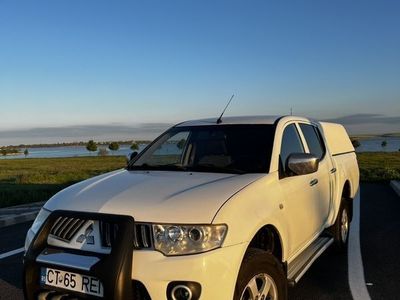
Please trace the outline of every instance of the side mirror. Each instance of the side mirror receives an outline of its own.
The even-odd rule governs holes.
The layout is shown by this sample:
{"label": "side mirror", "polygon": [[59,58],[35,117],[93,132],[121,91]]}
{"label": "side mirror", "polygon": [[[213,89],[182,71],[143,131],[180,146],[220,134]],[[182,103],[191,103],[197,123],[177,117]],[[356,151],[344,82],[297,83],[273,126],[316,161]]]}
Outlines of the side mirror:
{"label": "side mirror", "polygon": [[304,175],[313,173],[317,171],[319,166],[319,158],[312,154],[306,153],[292,153],[294,154],[290,154],[287,160],[286,165],[286,170],[292,171],[291,172],[295,175]]}
{"label": "side mirror", "polygon": [[131,161],[139,154],[137,153],[139,152],[135,151],[131,153],[130,156],[130,161]]}

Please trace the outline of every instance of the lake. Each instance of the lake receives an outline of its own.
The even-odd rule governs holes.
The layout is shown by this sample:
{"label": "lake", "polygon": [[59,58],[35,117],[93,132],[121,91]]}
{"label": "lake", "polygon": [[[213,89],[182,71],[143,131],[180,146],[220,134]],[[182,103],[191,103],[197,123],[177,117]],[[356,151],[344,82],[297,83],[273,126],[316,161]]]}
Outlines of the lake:
{"label": "lake", "polygon": [[[55,158],[70,157],[93,156],[97,156],[99,151],[93,152],[89,152],[85,146],[64,146],[62,147],[52,147],[32,148],[28,148],[29,153],[28,158]],[[108,154],[108,155],[121,156],[127,156],[134,151],[130,149],[130,145],[120,145],[120,149],[116,151],[110,151],[106,145],[98,145],[98,149],[104,148],[108,150]],[[24,158],[23,154],[20,155],[0,156],[0,159],[9,159]],[[139,152],[143,150],[147,146],[144,144],[139,144]],[[24,150],[22,148],[22,153]]]}
{"label": "lake", "polygon": [[[400,137],[375,137],[377,138],[360,139],[359,141],[361,145],[356,149],[356,152],[373,152],[377,151],[388,152],[395,152],[399,151],[400,147]],[[386,140],[387,144],[385,147],[382,147],[382,142]]]}
{"label": "lake", "polygon": [[[64,146],[62,147],[54,147],[32,148],[28,148],[29,152],[28,158],[54,158],[69,157],[92,156],[97,156],[99,152],[90,152],[86,150],[86,147],[82,146]],[[375,138],[363,139],[359,140],[361,144],[356,150],[356,152],[373,152],[377,151],[390,152],[395,152],[399,151],[400,145],[400,137],[377,137]],[[127,156],[134,151],[130,150],[130,145],[120,145],[120,149],[117,151],[108,151],[108,155],[123,156]],[[0,159],[9,159],[24,158],[23,154],[19,155],[11,156],[0,156]],[[146,144],[139,144],[139,152],[143,150],[146,146]],[[386,141],[387,145],[382,148],[382,141]],[[105,146],[99,145],[97,149],[103,148],[107,148],[106,144]]]}

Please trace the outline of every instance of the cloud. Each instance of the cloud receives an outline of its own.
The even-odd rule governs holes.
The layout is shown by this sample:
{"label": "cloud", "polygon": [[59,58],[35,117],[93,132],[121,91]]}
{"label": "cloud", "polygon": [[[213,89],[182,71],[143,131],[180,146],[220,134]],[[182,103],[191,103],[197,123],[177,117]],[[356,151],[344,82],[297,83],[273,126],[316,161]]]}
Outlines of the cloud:
{"label": "cloud", "polygon": [[353,114],[355,115],[350,115],[331,119],[325,120],[325,121],[343,124],[343,125],[347,125],[370,124],[400,124],[400,116],[390,117],[385,116],[380,114]]}

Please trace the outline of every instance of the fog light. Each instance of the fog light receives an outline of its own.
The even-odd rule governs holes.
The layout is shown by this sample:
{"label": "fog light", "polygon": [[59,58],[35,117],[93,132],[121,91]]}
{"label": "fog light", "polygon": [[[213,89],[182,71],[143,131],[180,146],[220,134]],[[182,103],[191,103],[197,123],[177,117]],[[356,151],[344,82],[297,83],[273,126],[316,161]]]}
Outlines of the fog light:
{"label": "fog light", "polygon": [[171,295],[173,300],[191,300],[192,298],[192,292],[187,286],[183,285],[176,285],[172,290]]}
{"label": "fog light", "polygon": [[201,286],[200,284],[196,282],[186,281],[173,281],[168,284],[166,292],[167,298],[169,300],[198,300],[200,299],[201,291]]}

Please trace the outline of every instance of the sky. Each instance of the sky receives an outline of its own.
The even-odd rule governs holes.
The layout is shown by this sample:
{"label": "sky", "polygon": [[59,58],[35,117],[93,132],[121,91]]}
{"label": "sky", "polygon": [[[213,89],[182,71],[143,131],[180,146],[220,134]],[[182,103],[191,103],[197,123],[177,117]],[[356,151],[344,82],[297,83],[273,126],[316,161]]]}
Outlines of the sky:
{"label": "sky", "polygon": [[[166,1],[38,0],[34,1],[0,0],[0,143],[25,143],[27,139],[39,142],[85,138],[73,129],[84,128],[87,135],[96,137],[99,129],[128,138],[145,137],[146,131],[139,131],[150,124],[165,124],[158,127],[160,132],[170,124],[186,120],[219,115],[231,95],[236,95],[225,115],[287,115],[292,107],[294,114],[318,119],[341,120],[351,133],[369,133],[400,132],[400,1],[369,1],[316,0],[312,1],[204,1]],[[134,133],[125,132],[127,128],[135,128]]]}

